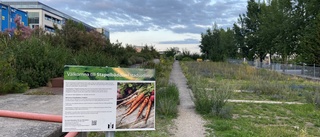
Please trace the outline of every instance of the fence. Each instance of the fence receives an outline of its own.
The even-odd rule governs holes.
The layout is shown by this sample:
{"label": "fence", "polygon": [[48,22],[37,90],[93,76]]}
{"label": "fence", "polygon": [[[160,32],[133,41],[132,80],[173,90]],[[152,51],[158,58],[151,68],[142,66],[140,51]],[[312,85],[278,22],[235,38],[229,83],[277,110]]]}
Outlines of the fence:
{"label": "fence", "polygon": [[317,67],[316,64],[310,65],[303,64],[305,65],[289,64],[272,63],[268,63],[264,62],[260,63],[259,61],[253,61],[239,60],[229,59],[228,62],[236,64],[242,64],[244,63],[257,68],[262,68],[276,71],[281,72],[287,74],[297,75],[302,76],[316,78],[320,78],[320,67]]}

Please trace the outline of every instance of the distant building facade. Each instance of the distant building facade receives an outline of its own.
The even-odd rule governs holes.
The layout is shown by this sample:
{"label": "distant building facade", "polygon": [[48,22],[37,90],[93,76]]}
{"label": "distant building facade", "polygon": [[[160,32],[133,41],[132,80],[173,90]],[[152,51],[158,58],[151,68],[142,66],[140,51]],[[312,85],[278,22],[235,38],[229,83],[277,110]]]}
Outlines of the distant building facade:
{"label": "distant building facade", "polygon": [[15,24],[14,20],[16,16],[20,16],[21,18],[21,20],[20,20],[23,25],[28,26],[28,16],[27,12],[26,12],[2,3],[0,3],[1,10],[0,11],[1,19],[0,26],[0,30],[3,31],[7,30],[8,29],[12,29],[16,28],[16,24]]}
{"label": "distant building facade", "polygon": [[109,30],[108,30],[104,28],[96,28],[96,31],[102,34],[107,38],[109,39],[110,37]]}
{"label": "distant building facade", "polygon": [[[59,11],[40,2],[36,1],[3,1],[2,3],[9,5],[16,8],[24,11],[28,13],[28,17],[29,25],[30,28],[36,28],[38,27],[43,29],[46,31],[54,33],[55,32],[54,25],[56,25],[58,29],[61,29],[67,20],[72,20],[78,23],[79,23],[83,24],[87,31],[96,30],[96,32],[98,29],[87,24],[86,23],[79,20]],[[99,32],[103,34],[109,38],[109,31],[104,29],[101,29],[104,31],[98,31]]]}

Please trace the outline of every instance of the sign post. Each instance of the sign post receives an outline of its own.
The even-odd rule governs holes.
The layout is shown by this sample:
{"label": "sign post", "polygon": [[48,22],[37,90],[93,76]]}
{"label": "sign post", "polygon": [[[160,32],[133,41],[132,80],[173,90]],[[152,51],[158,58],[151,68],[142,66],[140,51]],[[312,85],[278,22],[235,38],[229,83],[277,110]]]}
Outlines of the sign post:
{"label": "sign post", "polygon": [[105,137],[114,137],[114,131],[107,131],[105,135]]}
{"label": "sign post", "polygon": [[65,66],[64,70],[63,105],[63,113],[62,132],[90,132],[105,131],[106,137],[114,137],[115,131],[132,131],[155,130],[155,69],[121,68],[102,67],[84,66]]}

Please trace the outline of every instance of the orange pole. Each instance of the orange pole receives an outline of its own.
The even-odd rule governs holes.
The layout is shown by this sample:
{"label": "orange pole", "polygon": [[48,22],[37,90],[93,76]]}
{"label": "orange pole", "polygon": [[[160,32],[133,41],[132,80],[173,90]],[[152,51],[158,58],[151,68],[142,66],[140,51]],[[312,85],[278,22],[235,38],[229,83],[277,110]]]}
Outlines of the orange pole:
{"label": "orange pole", "polygon": [[[12,111],[4,110],[0,110],[0,117],[8,117],[13,118],[26,119],[35,120],[44,121],[53,122],[62,123],[62,116],[58,115],[41,114],[37,113],[22,112]],[[74,137],[79,133],[77,132],[68,132],[65,137]]]}
{"label": "orange pole", "polygon": [[0,117],[5,117],[18,118],[23,119],[38,120],[42,121],[55,122],[62,123],[62,116],[58,115],[41,114],[37,113],[22,112],[12,111],[4,110],[0,110]]}
{"label": "orange pole", "polygon": [[69,132],[68,135],[67,133],[65,137],[74,137],[79,133],[77,132]]}

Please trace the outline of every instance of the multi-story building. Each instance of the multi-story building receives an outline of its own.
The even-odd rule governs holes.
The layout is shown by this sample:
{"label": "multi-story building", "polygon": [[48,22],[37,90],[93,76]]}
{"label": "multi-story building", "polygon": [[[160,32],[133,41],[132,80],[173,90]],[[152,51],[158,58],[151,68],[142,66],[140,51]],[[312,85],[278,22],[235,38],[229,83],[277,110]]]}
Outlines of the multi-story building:
{"label": "multi-story building", "polygon": [[96,31],[102,34],[107,38],[109,39],[110,37],[109,30],[108,30],[104,28],[96,28]]}
{"label": "multi-story building", "polygon": [[21,18],[21,20],[20,20],[23,25],[28,26],[28,17],[27,12],[11,7],[11,6],[0,3],[1,10],[0,11],[1,18],[0,25],[0,31],[5,31],[7,29],[11,29],[16,28],[16,22],[15,24],[14,20],[16,16],[20,16]]}
{"label": "multi-story building", "polygon": [[[38,27],[43,29],[49,32],[55,32],[54,28],[54,24],[60,29],[64,23],[68,20],[72,20],[78,23],[80,23],[84,25],[87,30],[88,31],[93,30],[97,30],[97,28],[91,26],[83,22],[64,13],[46,5],[40,2],[36,1],[2,1],[2,3],[9,5],[16,8],[24,11],[28,13],[28,19],[30,28],[34,28]],[[109,31],[105,29],[100,29],[104,31],[100,32],[100,33],[104,34],[108,39],[109,37]]]}

